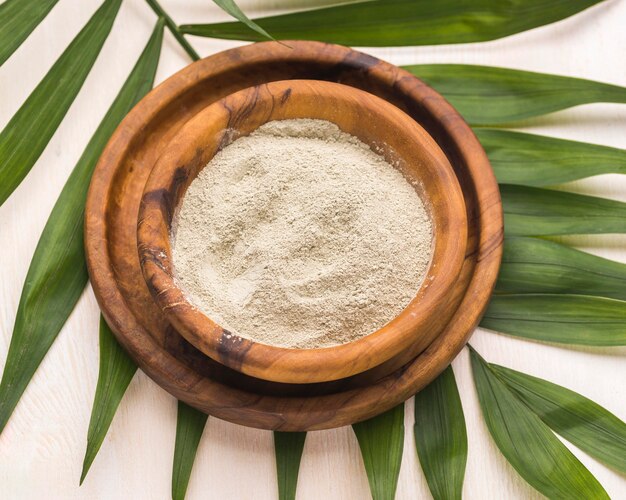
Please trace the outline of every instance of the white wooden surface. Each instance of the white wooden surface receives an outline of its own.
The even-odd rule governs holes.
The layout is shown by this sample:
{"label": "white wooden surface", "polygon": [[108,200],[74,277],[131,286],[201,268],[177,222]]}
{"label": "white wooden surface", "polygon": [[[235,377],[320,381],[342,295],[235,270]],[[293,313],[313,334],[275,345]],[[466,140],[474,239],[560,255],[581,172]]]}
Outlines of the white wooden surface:
{"label": "white wooden surface", "polygon": [[[97,325],[99,312],[92,292],[88,289],[34,378],[0,438],[0,499],[165,499],[169,497],[176,414],[175,400],[140,372],[132,382],[83,487],[78,485],[98,367]],[[147,40],[155,18],[142,0],[126,0],[101,54],[68,115],[28,177],[0,211],[0,368],[4,364],[22,285],[33,251],[48,215],[68,175]],[[576,17],[523,34],[488,43],[434,47],[369,49],[370,53],[397,64],[447,62],[497,65],[590,78],[626,85],[626,29],[626,1],[610,0]],[[626,420],[626,348],[602,349],[570,349],[524,341],[480,331],[471,339],[474,346],[488,359],[564,385],[592,398]],[[188,493],[188,499],[274,499],[277,495],[271,432],[249,429],[210,418],[200,445]],[[62,0],[0,71],[0,128],[6,123],[99,4],[99,0]],[[369,499],[367,481],[351,428],[309,433],[300,472],[298,499]],[[467,499],[539,497],[499,455],[487,432],[480,413],[465,350],[454,363],[466,416],[469,438],[469,455],[464,491]],[[524,123],[520,128],[556,136],[626,147],[626,106],[600,104],[581,107]],[[397,495],[397,499],[430,498],[412,443],[412,399],[406,406],[405,449]],[[227,19],[209,0],[162,0],[166,9],[180,23]],[[626,262],[626,236],[567,238],[570,243],[603,256]],[[603,176],[568,186],[572,190],[626,200],[626,181],[620,176]],[[606,487],[612,498],[626,499],[626,479],[578,451],[572,450]],[[161,81],[189,62],[168,33],[156,81]],[[241,0],[240,5],[252,15],[286,8],[320,4],[319,0]],[[190,38],[202,56],[235,46],[239,43]]]}

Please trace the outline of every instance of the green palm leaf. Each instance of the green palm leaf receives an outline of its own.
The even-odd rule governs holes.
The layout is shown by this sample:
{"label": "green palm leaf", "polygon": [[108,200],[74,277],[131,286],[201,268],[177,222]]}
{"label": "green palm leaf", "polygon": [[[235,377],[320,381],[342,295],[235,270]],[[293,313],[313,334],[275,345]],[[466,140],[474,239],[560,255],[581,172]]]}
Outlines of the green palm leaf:
{"label": "green palm leaf", "polygon": [[518,398],[556,432],[582,450],[622,473],[626,473],[626,423],[596,403],[573,391],[539,378],[496,365],[490,364],[491,370],[515,393]]}
{"label": "green palm leaf", "polygon": [[100,352],[100,362],[98,379],[92,412],[89,424],[86,453],[84,459],[80,482],[82,484],[100,448],[123,396],[137,369],[136,365],[118,343],[102,316],[100,322],[99,344]]}
{"label": "green palm leaf", "polygon": [[179,30],[176,24],[164,9],[160,5],[157,0],[146,0],[146,2],[158,17],[164,20],[165,24],[170,32],[192,60],[192,61],[196,61],[200,59],[200,57],[195,50],[182,34]]}
{"label": "green palm leaf", "polygon": [[403,451],[404,437],[404,403],[384,413],[366,421],[352,425],[357,438],[363,459],[373,500],[393,500],[395,496]]}
{"label": "green palm leaf", "polygon": [[571,295],[530,294],[526,295],[513,294],[493,296],[479,326],[492,330],[541,341],[594,346],[615,346],[626,345],[626,301],[591,296]]}
{"label": "green palm leaf", "polygon": [[504,212],[505,232],[507,236],[523,236],[622,233],[626,233],[626,203],[602,198],[540,188],[502,184],[500,188]]}
{"label": "green palm leaf", "polygon": [[504,239],[504,249],[501,266],[496,287],[496,292],[517,293],[540,293],[594,295],[626,300],[626,264],[616,262],[596,256],[553,242],[536,238],[513,237]]}
{"label": "green palm leaf", "polygon": [[540,186],[554,185],[596,175],[612,173],[626,173],[626,150],[586,143],[505,130],[476,128],[475,133],[486,151],[499,183],[504,183]]}
{"label": "green palm leaf", "polygon": [[178,403],[178,413],[173,464],[172,483],[172,500],[184,500],[197,450],[208,416],[204,413],[197,410],[180,401]]}
{"label": "green palm leaf", "polygon": [[110,31],[122,0],[106,0],[74,39],[13,117],[0,134],[0,206],[6,200],[27,174],[41,154],[62,120],[81,87],[96,59]]}
{"label": "green palm leaf", "polygon": [[88,280],[83,248],[83,213],[89,183],[93,169],[110,136],[121,120],[140,98],[148,92],[152,86],[159,58],[163,29],[160,21],[150,40],[124,85],[91,139],[67,181],[54,207],[41,236],[30,266],[19,303],[13,334],[0,387],[0,433],[6,424],[24,390],[76,304]]}
{"label": "green palm leaf", "polygon": [[452,368],[448,367],[439,377],[415,395],[415,441],[419,459],[434,500],[461,500],[462,492],[468,448],[465,421],[457,386]]}
{"label": "green palm leaf", "polygon": [[260,35],[264,39],[268,39],[273,40],[273,37],[257,24],[253,21],[249,19],[247,15],[241,10],[234,0],[213,0],[216,5],[217,5],[227,13]]}
{"label": "green palm leaf", "polygon": [[608,496],[598,481],[568,449],[563,445],[543,422],[524,404],[515,395],[491,370],[489,366],[474,350],[470,348],[473,374],[483,415],[490,433],[501,452],[518,473],[532,486],[548,498],[579,498],[608,499]]}
{"label": "green palm leaf", "polygon": [[0,5],[0,66],[5,62],[47,15],[59,0],[8,0]]}
{"label": "green palm leaf", "polygon": [[298,476],[300,464],[306,437],[306,432],[274,432],[274,441],[278,484],[279,500],[295,500]]}
{"label": "green palm leaf", "polygon": [[[439,0],[435,2],[424,0],[378,0],[352,3],[288,14],[255,19],[257,24],[278,39],[297,39],[316,40],[346,45],[367,46],[431,45],[476,42],[496,39],[548,24],[566,18],[600,2],[600,0],[511,0],[504,2],[497,0]],[[182,31],[189,34],[217,38],[257,41],[265,37],[238,22],[180,26]]]}
{"label": "green palm leaf", "polygon": [[496,67],[454,64],[428,64],[405,67],[445,96],[470,124],[483,126],[507,123],[541,115],[583,104],[598,102],[626,103],[626,88],[583,79],[532,72]]}

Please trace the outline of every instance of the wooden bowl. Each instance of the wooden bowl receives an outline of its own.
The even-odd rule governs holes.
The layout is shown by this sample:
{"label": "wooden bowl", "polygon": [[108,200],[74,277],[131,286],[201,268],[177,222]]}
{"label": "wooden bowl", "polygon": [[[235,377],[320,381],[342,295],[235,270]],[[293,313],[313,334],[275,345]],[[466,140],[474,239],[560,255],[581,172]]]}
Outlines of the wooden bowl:
{"label": "wooden bowl", "polygon": [[[463,194],[448,159],[424,129],[398,108],[371,94],[340,84],[309,80],[289,80],[260,85],[237,92],[207,107],[188,122],[168,144],[148,179],[139,212],[138,239],[139,256],[145,279],[155,301],[175,328],[192,344],[214,360],[248,375],[266,380],[294,384],[324,382],[346,378],[385,364],[388,373],[398,367],[388,361],[397,358],[404,362],[406,353],[425,349],[450,318],[448,297],[458,277],[464,258],[467,230]],[[237,138],[249,134],[268,121],[294,118],[313,118],[331,121],[383,154],[415,187],[431,215],[434,236],[431,262],[426,276],[414,299],[400,314],[379,330],[352,342],[336,346],[313,349],[300,349],[271,346],[240,337],[224,329],[191,304],[175,281],[170,244],[173,217],[189,185],[217,152]]]}
{"label": "wooden bowl", "polygon": [[[271,430],[304,431],[338,427],[371,418],[403,402],[435,379],[454,359],[470,337],[486,307],[497,278],[502,251],[503,225],[502,207],[497,183],[486,155],[472,131],[455,109],[437,92],[411,74],[382,60],[346,47],[310,41],[288,41],[289,48],[274,41],[244,45],[192,63],[166,80],[140,101],[119,125],[103,152],[92,177],[85,212],[85,249],[92,289],[103,314],[120,344],[147,375],[172,396],[206,413],[237,424]],[[190,344],[173,328],[154,301],[144,279],[137,250],[137,227],[139,207],[148,176],[172,137],[199,112],[217,100],[251,86],[286,79],[312,79],[337,82],[370,92],[402,109],[434,138],[451,162],[464,195],[468,226],[467,246],[463,266],[449,300],[455,313],[430,346],[389,375],[371,379],[366,385],[350,386],[339,380],[330,391],[321,394],[310,389],[317,384],[282,384],[254,379],[214,361]]]}

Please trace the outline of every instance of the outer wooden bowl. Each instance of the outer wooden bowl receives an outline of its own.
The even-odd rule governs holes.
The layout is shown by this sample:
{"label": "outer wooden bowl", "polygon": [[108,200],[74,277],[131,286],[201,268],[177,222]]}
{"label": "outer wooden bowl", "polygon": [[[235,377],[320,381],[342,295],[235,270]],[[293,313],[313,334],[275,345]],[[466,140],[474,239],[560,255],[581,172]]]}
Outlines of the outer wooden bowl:
{"label": "outer wooden bowl", "polygon": [[[139,213],[138,242],[140,261],[146,281],[154,299],[176,330],[198,349],[216,361],[251,376],[270,381],[297,384],[332,381],[355,375],[386,363],[384,376],[400,366],[388,361],[399,357],[403,362],[407,351],[416,354],[429,345],[450,318],[449,296],[459,275],[464,258],[467,236],[465,205],[461,189],[447,157],[423,128],[401,110],[376,96],[349,86],[314,80],[290,80],[259,85],[235,93],[207,107],[188,121],[168,144],[152,171],[146,185]],[[269,121],[295,118],[312,118],[333,121],[343,131],[358,137],[374,150],[378,150],[412,182],[431,214],[434,238],[432,259],[427,275],[414,299],[399,315],[382,328],[361,339],[338,346],[314,349],[294,349],[272,346],[239,337],[222,328],[190,303],[175,281],[170,245],[173,217],[189,185],[216,153],[236,138],[248,134]]]}
{"label": "outer wooden bowl", "polygon": [[[497,184],[483,149],[463,119],[439,94],[407,72],[375,58],[344,47],[313,42],[290,41],[289,48],[274,42],[260,43],[222,52],[188,66],[153,90],[127,115],[111,138],[94,172],[86,205],[85,241],[91,284],[104,315],[119,341],[147,375],[177,398],[211,415],[247,426],[288,431],[321,429],[346,425],[375,416],[412,396],[436,377],[462,349],[485,309],[497,277],[502,249],[502,210]],[[146,180],[166,144],[188,120],[211,103],[244,88],[272,81],[292,79],[314,79],[338,82],[371,92],[404,110],[430,134],[449,158],[464,194],[468,225],[467,247],[463,266],[450,298],[456,312],[435,340],[420,354],[390,375],[372,378],[365,386],[348,385],[342,380],[328,383],[323,394],[307,388],[318,384],[274,384],[243,375],[203,355],[176,332],[154,302],[141,273],[136,240],[138,210]]]}

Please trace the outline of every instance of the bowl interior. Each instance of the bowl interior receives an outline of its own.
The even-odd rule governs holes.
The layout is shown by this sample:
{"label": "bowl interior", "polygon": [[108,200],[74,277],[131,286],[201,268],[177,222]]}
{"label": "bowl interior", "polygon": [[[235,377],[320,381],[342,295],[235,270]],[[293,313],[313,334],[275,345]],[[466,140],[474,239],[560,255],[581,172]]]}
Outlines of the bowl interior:
{"label": "bowl interior", "polygon": [[[261,85],[237,92],[207,107],[186,124],[168,145],[153,170],[145,188],[139,215],[138,238],[140,260],[145,279],[155,300],[179,332],[200,350],[217,361],[249,375],[267,380],[290,383],[308,383],[330,381],[354,375],[386,363],[395,368],[389,361],[415,355],[429,345],[452,313],[446,306],[446,296],[458,276],[464,257],[467,227],[463,198],[457,180],[445,155],[430,136],[414,121],[396,107],[368,93],[338,84],[319,81],[293,80]],[[315,349],[293,349],[270,346],[232,335],[191,305],[174,281],[169,238],[176,209],[190,184],[216,153],[237,138],[248,134],[268,121],[292,118],[316,118],[330,121],[367,144],[398,168],[416,188],[431,216],[434,237],[431,264],[423,284],[415,297],[403,312],[382,328],[358,340],[338,346]]]}

